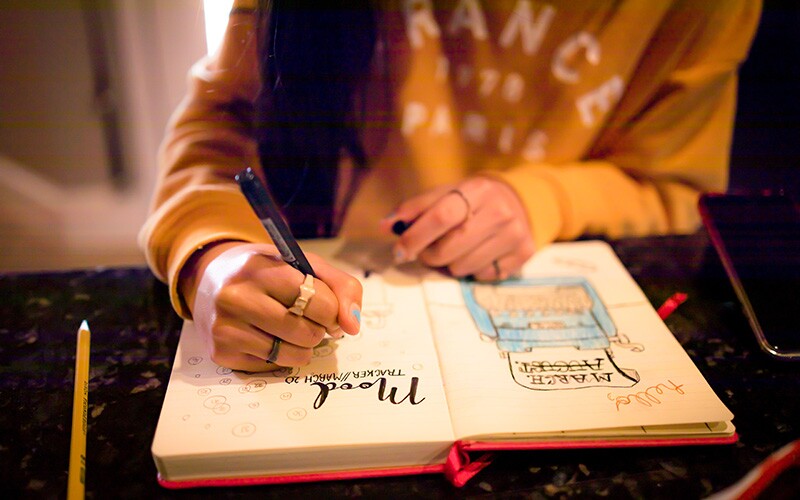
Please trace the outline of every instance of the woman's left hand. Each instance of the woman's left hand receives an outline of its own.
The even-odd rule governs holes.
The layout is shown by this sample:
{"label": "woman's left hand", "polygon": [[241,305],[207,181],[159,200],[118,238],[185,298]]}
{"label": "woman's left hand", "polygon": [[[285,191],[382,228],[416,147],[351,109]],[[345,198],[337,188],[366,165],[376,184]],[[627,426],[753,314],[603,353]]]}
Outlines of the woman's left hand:
{"label": "woman's left hand", "polygon": [[489,177],[476,176],[465,180],[458,184],[435,189],[405,201],[392,214],[381,221],[381,230],[387,234],[392,232],[392,226],[401,221],[412,224],[402,234],[394,248],[395,263],[417,260],[430,267],[445,268],[455,277],[472,276],[479,280],[499,280],[516,273],[535,251],[535,245],[525,210],[519,198],[510,186],[503,182]]}

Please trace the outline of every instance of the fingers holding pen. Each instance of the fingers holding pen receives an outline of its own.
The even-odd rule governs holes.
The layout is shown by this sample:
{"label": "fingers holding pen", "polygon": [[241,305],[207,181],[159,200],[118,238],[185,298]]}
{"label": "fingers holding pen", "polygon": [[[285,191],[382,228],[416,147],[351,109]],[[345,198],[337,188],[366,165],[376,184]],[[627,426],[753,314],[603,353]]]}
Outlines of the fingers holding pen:
{"label": "fingers holding pen", "polygon": [[227,307],[237,314],[243,314],[256,327],[271,332],[276,328],[298,329],[302,332],[311,328],[307,323],[315,323],[334,336],[341,336],[342,330],[347,333],[356,334],[359,330],[359,323],[352,318],[353,310],[360,310],[362,298],[361,284],[356,278],[332,266],[324,259],[312,253],[307,255],[315,270],[316,278],[306,275],[287,265],[278,256],[271,253],[261,254],[256,253],[250,256],[253,265],[242,266],[251,272],[242,272],[239,280],[231,280],[226,287],[219,289],[220,296],[218,300],[220,307]]}
{"label": "fingers holding pen", "polygon": [[[255,284],[248,282],[229,286],[220,292],[217,302],[220,315],[236,318],[246,325],[280,338],[289,343],[302,347],[310,348],[319,344],[325,336],[326,326],[313,320],[310,314],[305,318],[288,312],[287,301],[290,305],[292,300],[286,299],[282,300],[264,293]],[[313,317],[322,318],[336,318],[333,312],[324,313],[323,309],[327,308],[335,311],[335,307],[324,306],[324,294],[320,294],[319,301],[310,301],[306,311],[315,313]],[[316,302],[312,310],[311,302]],[[333,319],[328,319],[328,323],[333,323]]]}
{"label": "fingers holding pen", "polygon": [[400,235],[394,247],[395,262],[399,264],[415,260],[434,268],[447,268],[454,277],[472,275],[479,279],[503,279],[518,271],[524,262],[533,255],[535,245],[525,209],[514,190],[502,181],[489,177],[475,176],[455,186],[443,187],[410,199],[399,206],[396,212],[382,221],[381,227],[385,232],[392,231]]}
{"label": "fingers holding pen", "polygon": [[226,318],[217,322],[211,347],[211,357],[217,364],[239,370],[254,372],[264,371],[276,366],[302,366],[308,364],[313,356],[313,347],[304,347],[287,341],[276,335],[269,334],[243,321],[233,318]]}
{"label": "fingers holding pen", "polygon": [[402,204],[394,214],[381,222],[382,226],[390,228],[394,232],[401,235],[393,250],[396,264],[416,260],[423,251],[449,232],[458,229],[468,221],[475,212],[471,201],[462,190],[451,187],[443,187],[416,197]]}
{"label": "fingers holding pen", "polygon": [[385,234],[389,234],[402,235],[446,193],[452,188],[450,187],[442,186],[409,199],[400,204],[393,213],[381,220],[379,224],[379,230]]}
{"label": "fingers holding pen", "polygon": [[362,295],[361,282],[348,274],[338,270],[319,257],[311,255],[318,278],[303,274],[284,262],[273,245],[239,243],[215,256],[212,262],[205,267],[194,301],[193,316],[198,330],[205,338],[215,362],[226,367],[250,371],[262,371],[276,365],[299,366],[307,363],[311,358],[312,349],[322,341],[326,332],[337,338],[345,333],[358,334]]}

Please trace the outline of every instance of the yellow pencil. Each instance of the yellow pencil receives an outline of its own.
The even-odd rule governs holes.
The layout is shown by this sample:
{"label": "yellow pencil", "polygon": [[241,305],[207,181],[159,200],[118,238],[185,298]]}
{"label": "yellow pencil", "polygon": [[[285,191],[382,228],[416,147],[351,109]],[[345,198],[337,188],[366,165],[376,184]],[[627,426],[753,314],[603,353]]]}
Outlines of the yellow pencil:
{"label": "yellow pencil", "polygon": [[85,490],[86,462],[86,443],[88,420],[88,386],[90,343],[90,332],[87,322],[83,320],[77,335],[72,423],[67,498],[71,500],[84,498]]}

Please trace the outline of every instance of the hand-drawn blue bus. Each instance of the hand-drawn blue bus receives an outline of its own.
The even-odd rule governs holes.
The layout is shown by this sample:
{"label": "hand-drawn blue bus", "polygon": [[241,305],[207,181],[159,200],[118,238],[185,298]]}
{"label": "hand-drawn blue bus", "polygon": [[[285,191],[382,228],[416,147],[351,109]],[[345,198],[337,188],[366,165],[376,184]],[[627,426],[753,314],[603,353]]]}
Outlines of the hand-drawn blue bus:
{"label": "hand-drawn blue bus", "polygon": [[[583,277],[558,276],[517,279],[491,283],[461,281],[461,289],[466,305],[483,339],[495,342],[501,356],[510,358],[512,353],[535,353],[527,356],[515,356],[518,365],[529,368],[515,368],[509,359],[512,373],[517,381],[518,372],[527,374],[524,386],[529,387],[543,381],[556,385],[559,381],[572,387],[579,381],[588,384],[593,380],[598,385],[630,385],[638,382],[638,374],[633,370],[619,368],[614,361],[611,347],[612,343],[626,347],[635,352],[643,350],[642,345],[630,343],[624,335],[620,335],[604,304],[591,284]],[[554,379],[559,367],[578,367],[581,363],[575,364],[578,358],[582,359],[582,366],[598,366],[598,373],[593,374],[594,378],[578,377],[578,373],[560,374]],[[554,353],[557,347],[558,356],[566,356],[571,359],[549,359],[548,350]],[[602,376],[597,375],[606,359],[610,365]],[[537,368],[536,379],[530,374],[532,365]],[[628,381],[611,382],[620,376]],[[590,357],[590,350],[601,357]],[[518,361],[523,357],[529,361]],[[549,378],[543,378],[542,372]]]}

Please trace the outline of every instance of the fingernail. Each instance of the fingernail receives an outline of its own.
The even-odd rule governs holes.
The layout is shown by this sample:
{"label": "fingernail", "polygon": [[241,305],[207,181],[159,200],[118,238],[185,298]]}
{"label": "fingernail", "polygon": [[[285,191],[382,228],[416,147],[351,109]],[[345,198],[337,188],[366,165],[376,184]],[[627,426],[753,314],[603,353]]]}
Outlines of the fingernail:
{"label": "fingernail", "polygon": [[361,312],[357,305],[353,305],[351,312],[359,326],[360,328],[361,318]]}
{"label": "fingernail", "polygon": [[344,335],[344,333],[341,328],[337,323],[332,329],[328,332],[330,336],[336,339],[341,339]]}

